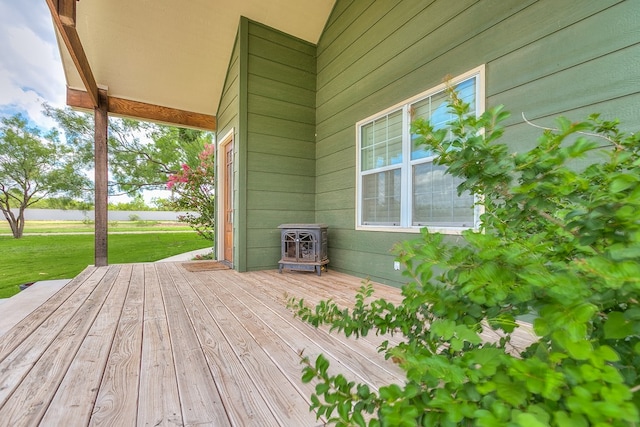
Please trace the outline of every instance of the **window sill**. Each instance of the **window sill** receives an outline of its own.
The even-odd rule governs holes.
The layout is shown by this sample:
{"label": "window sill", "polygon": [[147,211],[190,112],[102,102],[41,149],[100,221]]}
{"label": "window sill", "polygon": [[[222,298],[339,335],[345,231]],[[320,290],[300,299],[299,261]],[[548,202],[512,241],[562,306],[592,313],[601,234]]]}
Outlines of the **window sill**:
{"label": "window sill", "polygon": [[404,233],[409,233],[418,234],[423,228],[427,228],[430,233],[439,233],[447,235],[461,235],[463,231],[474,229],[467,227],[442,227],[432,226],[410,227],[388,226],[374,226],[369,225],[365,226],[356,226],[356,231],[370,231],[381,232]]}

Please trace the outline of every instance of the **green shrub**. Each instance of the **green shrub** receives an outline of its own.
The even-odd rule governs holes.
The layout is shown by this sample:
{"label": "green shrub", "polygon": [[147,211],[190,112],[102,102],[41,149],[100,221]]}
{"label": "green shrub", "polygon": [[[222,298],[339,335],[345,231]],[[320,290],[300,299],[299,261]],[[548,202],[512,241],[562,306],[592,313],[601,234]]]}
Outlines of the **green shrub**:
{"label": "green shrub", "polygon": [[[623,134],[615,122],[601,121],[597,115],[577,124],[560,117],[556,129],[545,129],[536,146],[526,153],[509,153],[506,145],[497,143],[504,131],[500,124],[509,114],[497,107],[476,118],[452,90],[449,108],[456,118],[449,130],[435,129],[427,122],[414,123],[413,131],[439,156],[437,163],[448,166],[448,172],[465,179],[457,190],[474,192],[485,206],[480,229],[463,232],[464,245],[454,245],[444,236],[423,230],[419,239],[398,245],[396,252],[412,281],[403,288],[404,301],[398,305],[372,298],[372,286],[362,286],[353,309],[345,309],[328,300],[311,309],[301,300],[290,300],[298,316],[315,325],[328,324],[348,335],[362,336],[372,332],[400,334],[406,339],[394,346],[385,341],[380,350],[399,364],[406,373],[406,384],[391,384],[376,391],[331,373],[329,363],[321,355],[314,363],[304,359],[303,380],[317,382],[312,408],[338,426],[461,426],[633,426],[639,424],[640,388],[640,166],[640,133]],[[515,320],[524,315],[532,316],[535,341],[521,353],[513,352],[509,337],[520,326]],[[502,332],[504,338],[495,343],[484,343],[479,334],[485,327]],[[586,156],[599,155],[602,159],[580,168]]]}

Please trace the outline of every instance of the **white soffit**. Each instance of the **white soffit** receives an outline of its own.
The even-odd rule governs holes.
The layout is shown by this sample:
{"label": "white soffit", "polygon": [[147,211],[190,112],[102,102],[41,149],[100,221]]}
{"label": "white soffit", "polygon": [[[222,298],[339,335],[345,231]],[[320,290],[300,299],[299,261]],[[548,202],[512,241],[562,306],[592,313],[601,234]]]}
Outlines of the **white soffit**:
{"label": "white soffit", "polygon": [[[181,0],[82,0],[77,2],[77,31],[98,86],[107,88],[111,96],[215,116],[240,19],[243,16],[315,44],[318,40],[336,0]],[[85,90],[67,50],[59,41],[68,88]]]}

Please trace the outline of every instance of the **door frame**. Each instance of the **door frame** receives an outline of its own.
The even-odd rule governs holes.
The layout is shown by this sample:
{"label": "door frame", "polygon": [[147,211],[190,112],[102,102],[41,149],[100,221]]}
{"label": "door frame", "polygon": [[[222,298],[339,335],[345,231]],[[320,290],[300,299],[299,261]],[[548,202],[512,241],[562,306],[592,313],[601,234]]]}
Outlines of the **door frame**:
{"label": "door frame", "polygon": [[[225,219],[226,201],[225,192],[227,184],[226,167],[226,149],[229,144],[234,144],[234,129],[230,129],[220,140],[218,144],[217,167],[218,174],[217,179],[218,187],[218,192],[216,196],[217,212],[217,231],[216,235],[217,259],[221,261],[225,262]],[[232,254],[232,258],[235,258],[233,248],[231,248]],[[230,203],[234,204],[233,195]],[[235,157],[232,164],[235,165]],[[235,205],[231,208],[235,211]],[[230,266],[233,267],[233,259]],[[232,231],[235,235],[235,230]]]}

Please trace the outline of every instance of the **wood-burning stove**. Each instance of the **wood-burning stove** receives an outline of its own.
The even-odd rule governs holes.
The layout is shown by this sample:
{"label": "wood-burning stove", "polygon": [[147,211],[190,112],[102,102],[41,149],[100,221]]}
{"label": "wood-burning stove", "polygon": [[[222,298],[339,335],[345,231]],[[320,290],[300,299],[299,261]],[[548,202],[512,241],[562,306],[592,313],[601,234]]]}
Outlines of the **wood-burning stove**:
{"label": "wood-burning stove", "polygon": [[322,267],[329,263],[327,249],[328,233],[326,224],[283,224],[278,227],[281,231],[281,259],[279,262],[279,272],[285,269],[308,271],[316,271],[320,277]]}

